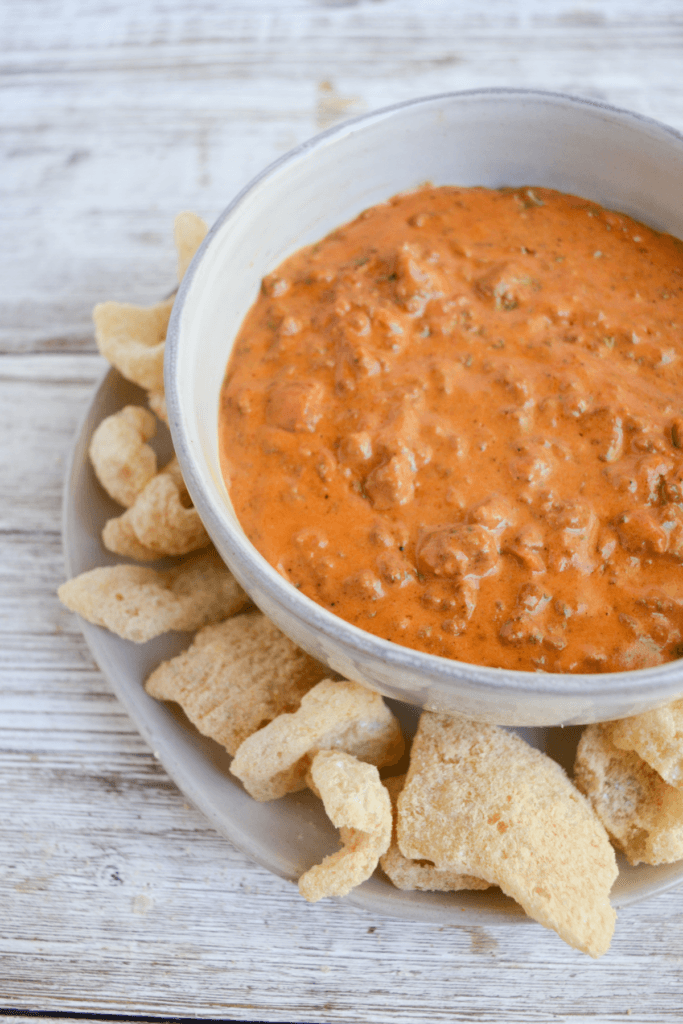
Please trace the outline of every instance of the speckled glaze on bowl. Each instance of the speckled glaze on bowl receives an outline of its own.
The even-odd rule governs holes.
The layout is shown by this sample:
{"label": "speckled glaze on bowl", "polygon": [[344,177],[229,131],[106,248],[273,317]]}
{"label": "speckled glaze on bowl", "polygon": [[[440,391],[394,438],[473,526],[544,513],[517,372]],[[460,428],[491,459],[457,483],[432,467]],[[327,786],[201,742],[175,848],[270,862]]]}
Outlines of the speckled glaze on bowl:
{"label": "speckled glaze on bowl", "polygon": [[230,204],[213,227],[184,278],[173,311],[167,340],[165,378],[172,438],[191,495],[219,552],[258,606],[299,645],[343,675],[363,683],[390,697],[433,710],[458,712],[483,721],[510,726],[550,726],[586,723],[622,717],[662,704],[683,691],[683,661],[635,671],[603,674],[559,674],[504,670],[450,660],[404,648],[363,631],[322,608],[283,580],[247,540],[236,517],[219,468],[217,431],[219,393],[234,339],[264,277],[298,248],[314,242],[370,206],[428,181],[436,185],[545,186],[585,197],[683,238],[683,137],[672,129],[627,111],[558,94],[519,90],[483,90],[440,95],[403,103],[348,122],[309,141],[266,169]]}

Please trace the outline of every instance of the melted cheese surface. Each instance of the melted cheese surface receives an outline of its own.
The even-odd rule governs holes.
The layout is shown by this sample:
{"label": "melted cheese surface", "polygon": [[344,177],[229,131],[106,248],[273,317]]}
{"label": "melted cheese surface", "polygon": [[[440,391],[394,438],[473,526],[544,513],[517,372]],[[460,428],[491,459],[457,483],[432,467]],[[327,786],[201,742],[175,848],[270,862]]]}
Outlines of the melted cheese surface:
{"label": "melted cheese surface", "polygon": [[241,328],[220,397],[221,463],[238,517],[252,543],[293,585],[346,620],[394,642],[459,660],[501,667],[559,672],[612,671],[655,664],[679,657],[683,635],[683,243],[585,200],[543,189],[429,188],[393,198],[290,258],[268,280]]}

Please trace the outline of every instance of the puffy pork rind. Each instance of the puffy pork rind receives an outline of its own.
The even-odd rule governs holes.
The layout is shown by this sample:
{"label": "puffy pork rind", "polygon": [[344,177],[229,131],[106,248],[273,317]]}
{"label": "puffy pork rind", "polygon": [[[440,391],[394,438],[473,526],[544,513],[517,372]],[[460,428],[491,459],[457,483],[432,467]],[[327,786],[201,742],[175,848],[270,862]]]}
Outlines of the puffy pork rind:
{"label": "puffy pork rind", "polygon": [[101,354],[127,379],[150,391],[163,390],[163,367],[165,338],[173,302],[171,298],[150,307],[143,307],[110,301],[96,305],[93,313],[96,341]]}
{"label": "puffy pork rind", "polygon": [[134,559],[138,561],[157,561],[161,556],[158,551],[151,549],[140,543],[125,512],[120,516],[107,521],[102,532],[102,542],[108,550],[121,556]]}
{"label": "puffy pork rind", "polygon": [[170,630],[191,631],[231,616],[249,603],[249,599],[214,549],[183,560],[181,564],[166,572],[140,566],[124,565],[97,568],[79,575],[61,586],[58,591],[59,598],[68,608],[92,623],[106,628],[126,640],[142,643]]}
{"label": "puffy pork rind", "polygon": [[668,784],[677,788],[683,788],[683,699],[679,699],[661,708],[650,711],[613,723],[611,738],[614,745],[621,750],[633,750],[655,770]]}
{"label": "puffy pork rind", "polygon": [[669,784],[635,752],[618,749],[612,742],[612,723],[587,726],[579,743],[575,766],[575,782],[589,798],[597,814],[618,847],[622,849],[631,864],[645,863],[655,865],[683,859],[683,792]]}
{"label": "puffy pork rind", "polygon": [[209,543],[210,539],[194,506],[186,507],[183,503],[184,488],[167,470],[158,474],[145,488],[129,511],[130,521],[138,540],[144,545],[165,555],[180,555],[202,548]]}
{"label": "puffy pork rind", "polygon": [[196,214],[190,211],[184,211],[177,215],[174,222],[174,240],[178,256],[177,271],[178,280],[181,281],[192,259],[207,233],[208,227],[205,221]]}
{"label": "puffy pork rind", "polygon": [[299,705],[303,696],[319,681],[326,671],[323,666],[297,647],[258,611],[250,611],[199,631],[189,649],[158,667],[147,680],[145,687],[148,693],[157,699],[177,702],[200,732],[222,744],[231,755],[253,733],[278,715],[294,711]]}
{"label": "puffy pork rind", "polygon": [[391,839],[392,817],[389,794],[382,784],[376,767],[340,750],[320,750],[311,761],[310,771],[313,787],[322,799],[326,812],[332,823],[340,829],[342,848],[307,871],[299,880],[299,890],[307,901],[315,902],[327,896],[343,896],[372,875],[382,854],[387,850]]}
{"label": "puffy pork rind", "polygon": [[105,525],[102,536],[105,547],[118,554],[140,560],[153,560],[164,556],[186,554],[204,547],[210,543],[210,539],[195,507],[184,504],[189,501],[176,458],[173,458],[165,468],[154,476],[140,493],[131,507],[115,520],[109,520]]}
{"label": "puffy pork rind", "polygon": [[415,890],[448,892],[466,889],[473,890],[482,890],[490,887],[490,883],[447,868],[440,869],[427,860],[415,860],[405,857],[398,847],[396,831],[396,803],[405,783],[406,775],[384,778],[383,783],[390,795],[394,816],[394,820],[391,844],[388,849],[380,858],[380,865],[395,887],[405,891]]}
{"label": "puffy pork rind", "polygon": [[597,958],[608,950],[616,916],[609,902],[609,892],[617,874],[616,859],[606,833],[589,804],[554,761],[527,745],[519,736],[497,727],[475,723],[466,719],[424,712],[413,745],[405,788],[398,798],[398,844],[405,857],[430,860],[438,867],[473,875],[497,885],[520,904],[531,917],[555,931],[572,946]]}
{"label": "puffy pork rind", "polygon": [[108,494],[117,502],[127,508],[133,504],[138,495],[157,472],[157,460],[155,451],[146,443],[156,432],[156,420],[154,415],[144,408],[136,406],[127,406],[118,412],[105,418],[94,431],[89,448],[90,459],[98,480]]}
{"label": "puffy pork rind", "polygon": [[282,714],[246,740],[237,752],[230,769],[243,783],[247,791],[258,801],[272,800],[307,787],[307,775],[313,758],[318,751],[326,749],[342,750],[379,767],[396,763],[403,754],[404,742],[400,726],[380,695],[354,682],[323,679],[302,699],[300,708],[294,714]]}

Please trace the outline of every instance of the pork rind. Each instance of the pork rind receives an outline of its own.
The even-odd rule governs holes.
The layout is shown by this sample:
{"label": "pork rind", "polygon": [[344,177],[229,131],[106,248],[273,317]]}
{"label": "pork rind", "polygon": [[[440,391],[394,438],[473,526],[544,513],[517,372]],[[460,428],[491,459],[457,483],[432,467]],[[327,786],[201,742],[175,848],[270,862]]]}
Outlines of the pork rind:
{"label": "pork rind", "polygon": [[105,418],[94,431],[89,448],[90,459],[98,480],[108,494],[117,502],[127,508],[133,504],[138,495],[157,472],[157,460],[155,451],[146,443],[156,432],[156,420],[154,415],[144,408],[136,406],[127,406],[118,412]]}
{"label": "pork rind", "polygon": [[380,858],[380,865],[395,887],[405,891],[415,890],[448,892],[466,889],[473,890],[482,890],[491,887],[488,882],[445,868],[439,869],[430,861],[409,859],[402,854],[398,846],[396,831],[396,803],[405,783],[406,775],[402,775],[384,779],[383,783],[390,795],[394,816],[394,820],[391,843],[388,849]]}
{"label": "pork rind", "polygon": [[101,537],[106,548],[114,553],[144,561],[157,559],[163,556],[186,554],[204,547],[210,543],[210,539],[196,509],[189,504],[189,499],[178,465],[174,457],[164,469],[153,477],[136,498],[135,503],[119,517],[106,523]]}
{"label": "pork rind", "polygon": [[150,391],[163,391],[163,367],[165,339],[174,299],[171,298],[150,307],[144,307],[111,301],[98,304],[93,311],[96,341],[101,355],[127,379]]}
{"label": "pork rind", "polygon": [[307,901],[315,902],[327,896],[343,896],[372,875],[380,857],[388,848],[391,836],[392,820],[391,806],[388,792],[382,784],[376,767],[340,750],[320,750],[311,761],[310,772],[313,787],[322,799],[327,814],[334,825],[340,829],[342,848],[307,871],[299,880],[299,890]]}
{"label": "pork rind", "polygon": [[207,233],[208,227],[205,221],[196,214],[190,211],[184,211],[177,215],[174,222],[174,239],[178,257],[177,270],[178,281],[181,281],[192,259]]}
{"label": "pork rind", "polygon": [[181,564],[166,572],[159,572],[150,568],[129,565],[95,568],[72,579],[59,588],[58,595],[63,604],[90,622],[106,628],[124,639],[142,643],[170,630],[191,631],[231,616],[249,603],[249,599],[213,548],[184,560]]}
{"label": "pork rind", "polygon": [[161,664],[148,679],[145,685],[147,692],[157,699],[177,702],[200,732],[222,744],[232,755],[249,736],[278,715],[294,711],[299,705],[303,696],[319,681],[326,671],[323,666],[298,648],[258,611],[250,611],[199,631],[190,648],[178,656]]}
{"label": "pork rind", "polygon": [[121,556],[134,559],[138,561],[157,561],[161,556],[158,551],[151,549],[140,543],[125,513],[120,516],[107,521],[102,531],[102,541],[105,547],[110,551]]}
{"label": "pork rind", "polygon": [[135,503],[128,512],[134,533],[142,544],[164,555],[182,555],[206,546],[210,539],[196,509],[183,503],[186,493],[184,485],[175,472],[177,464],[173,459],[173,472],[170,465],[154,477],[138,497]]}
{"label": "pork rind", "polygon": [[413,745],[406,785],[398,799],[398,844],[405,857],[430,860],[438,867],[473,875],[497,885],[520,904],[531,917],[555,931],[572,946],[597,957],[608,950],[616,916],[609,902],[609,892],[617,874],[616,859],[606,833],[589,804],[554,761],[527,745],[518,735],[499,728],[455,717],[424,712]]}
{"label": "pork rind", "polygon": [[380,695],[354,682],[323,679],[302,699],[300,708],[295,713],[281,715],[249,738],[238,750],[229,770],[243,782],[247,791],[258,801],[272,800],[307,787],[307,773],[317,751],[327,749],[343,750],[379,767],[396,763],[403,754],[404,742],[400,726]]}
{"label": "pork rind", "polygon": [[655,770],[668,784],[677,788],[683,788],[683,699],[679,699],[661,708],[646,712],[614,723],[611,732],[611,740],[618,749],[634,751]]}
{"label": "pork rind", "polygon": [[669,784],[635,752],[618,749],[612,742],[612,722],[586,727],[579,743],[575,766],[575,779],[578,786],[589,798],[597,814],[618,847],[622,849],[631,864],[645,863],[655,865],[683,859],[683,792]]}

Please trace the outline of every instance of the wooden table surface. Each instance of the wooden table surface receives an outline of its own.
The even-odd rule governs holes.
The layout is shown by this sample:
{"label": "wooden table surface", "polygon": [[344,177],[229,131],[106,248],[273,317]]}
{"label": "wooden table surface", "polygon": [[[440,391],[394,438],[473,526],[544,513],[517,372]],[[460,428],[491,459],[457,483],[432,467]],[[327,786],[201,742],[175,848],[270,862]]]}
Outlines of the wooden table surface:
{"label": "wooden table surface", "polygon": [[412,96],[482,86],[538,86],[606,100],[683,128],[683,6],[679,0],[459,0],[194,0],[4,0],[2,7],[2,227],[0,256],[0,746],[0,1015],[20,1021],[37,1011],[46,1018],[191,1017],[245,1021],[322,1022],[593,1021],[669,1021],[683,1018],[683,890],[675,890],[621,912],[611,952],[595,963],[535,924],[436,927],[371,916],[340,903],[304,904],[295,887],[257,867],[213,830],[168,779],[93,663],[74,617],[59,606],[54,591],[63,578],[60,525],[62,475],[72,438],[103,365],[93,343],[90,309],[101,299],[154,303],[174,284],[171,220],[179,209],[194,209],[210,221],[257,171],[293,146],[342,118]]}

